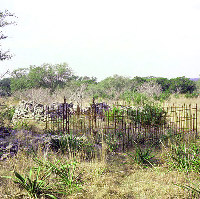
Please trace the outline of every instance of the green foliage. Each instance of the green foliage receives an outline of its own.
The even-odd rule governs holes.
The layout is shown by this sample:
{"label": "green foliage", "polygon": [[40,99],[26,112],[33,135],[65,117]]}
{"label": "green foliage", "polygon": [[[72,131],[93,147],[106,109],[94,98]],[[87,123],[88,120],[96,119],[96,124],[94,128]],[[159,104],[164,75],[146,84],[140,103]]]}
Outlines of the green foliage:
{"label": "green foliage", "polygon": [[[27,191],[27,192],[29,196],[30,197],[34,199],[40,198],[42,196],[48,196],[48,197],[56,199],[56,197],[50,193],[52,193],[52,191],[51,187],[48,186],[47,180],[49,177],[51,173],[52,172],[43,173],[45,174],[41,175],[41,167],[37,167],[39,168],[34,168],[30,169],[29,176],[27,176],[23,177],[22,175],[15,171],[15,173],[14,171],[15,177],[9,176],[5,178],[12,178],[14,183],[18,184],[19,186],[20,187]],[[37,173],[36,174],[35,178],[32,177],[33,172]]]}
{"label": "green foliage", "polygon": [[132,121],[136,122],[134,123],[139,123],[145,126],[146,125],[156,126],[160,126],[166,123],[166,118],[167,114],[165,110],[162,109],[159,105],[150,103],[146,103],[141,107],[134,109],[130,109],[129,108],[128,113]]}
{"label": "green foliage", "polygon": [[185,97],[188,98],[198,98],[199,94],[200,93],[194,92],[193,93],[189,93],[185,94]]}
{"label": "green foliage", "polygon": [[166,78],[155,78],[155,81],[159,84],[161,85],[163,93],[164,92],[166,92],[167,91],[168,93],[170,85],[170,80]]}
{"label": "green foliage", "polygon": [[118,122],[122,120],[122,117],[119,117],[124,115],[124,110],[120,107],[113,105],[113,106],[112,110],[111,108],[109,112],[107,111],[105,112],[105,116],[111,121],[117,120],[115,121]]}
{"label": "green foliage", "polygon": [[31,130],[30,128],[32,128],[28,125],[30,124],[25,120],[19,120],[13,124],[13,129],[20,130],[20,129]]}
{"label": "green foliage", "polygon": [[66,83],[67,82],[71,80],[73,76],[72,71],[66,63],[61,63],[63,64],[50,65],[52,64],[44,64],[40,66],[31,66],[28,68],[22,68],[15,70],[12,73],[11,86],[11,91],[13,92],[17,90],[35,88],[49,88],[53,91],[58,87],[64,87]]}
{"label": "green foliage", "polygon": [[90,85],[88,88],[88,92],[92,94],[93,96],[97,96],[102,98],[107,99],[119,98],[120,95],[126,90],[127,90],[131,89],[132,85],[132,80],[128,78],[122,76],[114,75],[113,77],[109,77],[99,82],[98,84],[94,85]]}
{"label": "green foliage", "polygon": [[7,120],[11,121],[15,112],[15,107],[8,107],[4,110],[6,111],[1,112],[3,118],[4,117],[5,119],[9,119]]}
{"label": "green foliage", "polygon": [[51,141],[51,148],[57,151],[61,151],[62,153],[66,153],[70,152],[75,153],[73,152],[83,151],[89,155],[94,149],[92,143],[89,142],[86,137],[78,137],[74,136],[71,132],[71,134],[65,135],[61,135],[61,137],[59,138],[52,138]]}
{"label": "green foliage", "polygon": [[178,99],[180,98],[180,94],[176,93],[175,92],[174,96],[177,100]]}
{"label": "green foliage", "polygon": [[135,104],[136,105],[142,105],[149,101],[149,99],[145,94],[131,91],[126,90],[121,96],[121,100],[122,99],[130,103],[131,102]]}
{"label": "green foliage", "polygon": [[154,95],[153,99],[154,97],[154,100],[158,101],[163,102],[169,99],[170,97],[170,92],[168,91],[164,92],[163,92],[158,96],[159,95]]}
{"label": "green foliage", "polygon": [[107,146],[109,152],[116,152],[119,148],[121,144],[122,146],[121,139],[123,136],[123,131],[117,130],[116,132],[112,132],[106,133],[104,135],[104,140]]}
{"label": "green foliage", "polygon": [[198,81],[196,81],[197,92],[200,93],[200,75]]}
{"label": "green foliage", "polygon": [[194,143],[187,146],[186,143],[183,143],[179,142],[175,144],[172,144],[171,146],[170,157],[168,161],[168,162],[171,167],[172,168],[176,168],[181,171],[186,171],[186,172],[190,171],[194,171],[199,172],[200,170],[200,151],[199,146],[198,146],[195,144]]}
{"label": "green foliage", "polygon": [[11,82],[10,78],[5,78],[1,80],[0,81],[0,96],[10,96],[11,92],[11,87],[10,86]]}
{"label": "green foliage", "polygon": [[141,149],[143,148],[141,147],[136,143],[135,144],[136,149],[134,153],[128,153],[128,156],[138,164],[151,165],[152,165],[151,160],[152,162],[152,158],[156,155],[152,155],[153,149],[153,145],[147,149],[145,148]]}
{"label": "green foliage", "polygon": [[113,136],[107,135],[106,137],[106,141],[105,141],[108,147],[108,150],[111,152],[116,152],[119,147],[120,143],[119,138],[117,136]]}
{"label": "green foliage", "polygon": [[195,82],[189,79],[190,78],[182,77],[176,77],[178,78],[174,78],[170,79],[170,86],[169,88],[170,92],[185,94],[186,93],[191,93],[196,90],[196,86]]}
{"label": "green foliage", "polygon": [[18,90],[20,90],[28,88],[28,79],[27,77],[28,73],[28,69],[26,68],[20,68],[15,70],[14,70],[11,75],[12,76],[11,81],[11,86],[10,84],[11,90],[11,92]]}
{"label": "green foliage", "polygon": [[[133,79],[117,75],[111,76],[113,77],[108,77],[101,81],[97,83],[97,79],[94,77],[89,77],[87,76],[81,77],[73,75],[73,73],[66,63],[53,65],[49,64],[44,64],[40,66],[31,66],[28,68],[20,68],[12,72],[12,76],[10,86],[11,92],[23,89],[38,88],[50,88],[52,92],[57,88],[62,88],[67,87],[73,90],[73,87],[79,87],[83,84],[87,86],[83,92],[88,95],[93,96],[96,98],[109,99],[122,99],[128,101],[133,101],[138,104],[139,103],[144,103],[149,97],[144,95],[145,91],[149,94],[156,100],[163,101],[167,99],[171,93],[192,93],[196,91],[198,86],[193,81],[188,78],[184,77],[180,77],[169,79],[165,78],[147,77],[134,77]],[[147,90],[145,86],[148,86]]]}
{"label": "green foliage", "polygon": [[7,121],[9,125],[10,124],[12,120],[12,118],[15,112],[15,108],[13,107],[3,106],[2,108],[1,106],[0,117],[0,126],[2,126],[6,125]]}
{"label": "green foliage", "polygon": [[49,162],[49,167],[53,173],[55,173],[58,177],[59,175],[59,180],[58,178],[60,189],[61,191],[66,190],[66,186],[68,189],[70,194],[71,193],[72,193],[74,189],[79,189],[79,185],[78,178],[80,176],[75,176],[76,162],[68,163],[66,163],[58,165],[60,162],[59,160],[56,164],[51,164],[53,163]]}
{"label": "green foliage", "polygon": [[39,165],[46,169],[49,173],[49,171],[56,175],[56,180],[55,189],[59,191],[56,193],[61,193],[67,195],[65,194],[71,193],[75,190],[79,190],[80,189],[79,185],[81,183],[79,179],[80,175],[79,173],[76,177],[75,172],[77,163],[76,161],[60,163],[62,162],[59,160],[55,163],[53,163],[49,161],[43,161],[36,157],[34,157],[34,161]]}

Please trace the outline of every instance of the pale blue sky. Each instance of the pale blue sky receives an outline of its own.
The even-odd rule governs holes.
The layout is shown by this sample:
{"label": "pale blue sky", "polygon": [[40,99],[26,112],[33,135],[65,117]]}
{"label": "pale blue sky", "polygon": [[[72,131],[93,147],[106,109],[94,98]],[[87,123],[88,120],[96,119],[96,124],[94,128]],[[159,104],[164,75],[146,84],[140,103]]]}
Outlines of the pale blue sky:
{"label": "pale blue sky", "polygon": [[101,80],[114,74],[130,77],[139,76],[150,76],[175,77],[179,76],[194,77],[198,77],[200,73],[200,0],[111,0],[56,0],[1,0],[0,4],[1,10],[7,9],[16,14],[18,25],[9,27],[3,29],[10,37],[2,42],[2,49],[10,49],[10,51],[16,55],[9,61],[0,62],[0,74],[8,69],[12,70],[21,67],[27,67],[30,65],[40,65],[44,63],[56,63],[67,62],[77,75],[81,75],[94,76]]}

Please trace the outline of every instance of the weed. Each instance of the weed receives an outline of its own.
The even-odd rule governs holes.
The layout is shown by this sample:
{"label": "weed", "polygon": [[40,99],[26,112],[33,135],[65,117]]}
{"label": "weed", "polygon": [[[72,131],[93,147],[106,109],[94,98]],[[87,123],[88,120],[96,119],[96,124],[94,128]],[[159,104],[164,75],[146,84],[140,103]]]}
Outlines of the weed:
{"label": "weed", "polygon": [[89,155],[94,149],[93,144],[89,142],[85,136],[79,137],[75,136],[71,133],[72,134],[65,135],[61,134],[61,136],[57,138],[52,138],[51,141],[51,148],[57,151],[62,151],[60,152],[64,153],[68,152],[75,153],[79,151],[83,151]]}
{"label": "weed", "polygon": [[[29,176],[26,176],[24,177],[18,173],[19,172],[14,171],[15,177],[9,176],[5,177],[8,178],[12,178],[14,183],[18,184],[19,186],[20,187],[27,191],[28,195],[32,198],[36,199],[42,196],[48,196],[48,197],[56,199],[56,197],[55,196],[51,194],[51,189],[48,185],[47,180],[51,173],[49,172],[45,173],[42,177],[40,177],[41,167],[37,167],[39,168],[34,168],[30,169]],[[32,175],[34,171],[36,171],[36,175],[35,179],[32,179]]]}
{"label": "weed", "polygon": [[31,127],[30,127],[28,122],[26,120],[20,121],[21,120],[18,121],[14,124],[13,129],[17,130],[24,129],[26,130],[30,130]]}
{"label": "weed", "polygon": [[189,185],[173,184],[175,185],[182,188],[183,189],[189,191],[191,193],[191,197],[194,198],[195,198],[199,199],[200,195],[200,183],[196,184],[196,183],[189,182],[192,184],[191,186]]}
{"label": "weed", "polygon": [[[181,137],[175,138],[176,140],[176,142],[170,144],[170,150],[168,153],[167,161],[170,168],[176,168],[181,171],[187,171],[185,172],[192,171],[199,172],[200,170],[200,151],[199,146],[195,145],[197,144],[195,143],[186,144],[185,141],[181,140]],[[164,145],[161,140],[161,144],[162,143],[164,147]]]}
{"label": "weed", "polygon": [[61,163],[61,161],[59,160],[55,163],[53,163],[49,161],[45,162],[36,157],[35,156],[34,160],[36,163],[43,167],[47,169],[47,171],[50,171],[55,174],[59,178],[56,178],[57,183],[55,186],[57,187],[55,188],[59,190],[59,193],[65,194],[72,193],[74,189],[75,190],[80,189],[79,186],[79,179],[78,181],[79,175],[75,177],[75,171],[77,162],[76,161],[70,162],[72,163],[67,162]]}
{"label": "weed", "polygon": [[156,155],[152,155],[153,147],[153,145],[147,149],[146,148],[142,149],[142,147],[140,147],[135,141],[135,146],[136,148],[135,153],[128,153],[128,156],[132,158],[130,159],[132,159],[138,164],[145,164],[143,165],[150,164],[152,167],[152,162],[151,164],[152,158]]}

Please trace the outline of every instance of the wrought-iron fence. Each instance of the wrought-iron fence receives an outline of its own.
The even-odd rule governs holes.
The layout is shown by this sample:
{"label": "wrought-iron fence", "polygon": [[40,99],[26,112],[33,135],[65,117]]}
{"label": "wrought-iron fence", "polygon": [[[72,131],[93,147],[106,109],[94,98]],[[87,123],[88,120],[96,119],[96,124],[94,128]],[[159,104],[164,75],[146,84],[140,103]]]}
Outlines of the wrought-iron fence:
{"label": "wrought-iron fence", "polygon": [[[195,106],[189,105],[185,105],[178,107],[174,105],[172,106],[162,108],[164,114],[158,113],[156,109],[152,110],[150,114],[142,116],[139,111],[139,109],[135,109],[131,107],[122,106],[118,104],[115,104],[114,108],[104,103],[95,103],[94,99],[93,102],[87,109],[83,109],[78,106],[74,109],[73,104],[67,104],[65,98],[63,103],[59,105],[55,108],[46,107],[46,128],[55,131],[61,131],[66,133],[83,134],[91,135],[96,138],[100,132],[104,132],[105,137],[109,135],[109,139],[117,137],[123,144],[123,148],[127,145],[131,145],[133,140],[138,139],[148,139],[146,138],[156,139],[170,131],[174,134],[188,132],[193,132],[197,135],[197,103]],[[152,118],[156,115],[159,122],[153,122]]]}

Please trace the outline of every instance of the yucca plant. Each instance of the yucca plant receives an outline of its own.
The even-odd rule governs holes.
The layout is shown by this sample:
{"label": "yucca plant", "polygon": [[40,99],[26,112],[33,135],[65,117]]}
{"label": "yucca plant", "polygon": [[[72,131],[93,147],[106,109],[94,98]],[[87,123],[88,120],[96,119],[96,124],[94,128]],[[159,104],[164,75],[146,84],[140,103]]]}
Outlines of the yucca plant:
{"label": "yucca plant", "polygon": [[74,189],[79,189],[79,185],[80,183],[78,180],[79,175],[77,176],[75,176],[76,163],[75,161],[71,163],[65,162],[66,163],[61,163],[61,161],[59,160],[55,163],[48,161],[45,162],[35,157],[34,160],[38,164],[44,167],[49,171],[50,171],[56,175],[57,176],[56,181],[59,183],[56,183],[56,187],[59,191],[59,193],[65,194],[72,193]]}
{"label": "yucca plant", "polygon": [[[9,178],[13,179],[13,182],[19,185],[20,188],[25,189],[29,196],[30,197],[34,199],[37,199],[43,196],[47,196],[54,199],[56,199],[58,198],[53,195],[52,194],[52,188],[49,186],[48,185],[47,180],[51,174],[50,170],[41,176],[41,167],[37,167],[39,168],[31,168],[29,172],[29,176],[27,176],[23,177],[22,175],[15,171],[14,170],[15,177],[11,176],[7,176],[4,178]],[[34,179],[31,178],[33,178],[32,175],[34,171],[36,171],[36,175]]]}
{"label": "yucca plant", "polygon": [[152,165],[151,160],[152,162],[152,158],[156,155],[152,155],[153,147],[153,145],[151,146],[147,149],[146,148],[142,149],[135,141],[136,150],[135,153],[128,153],[128,156],[132,158],[130,159],[132,159],[138,164],[148,164]]}
{"label": "yucca plant", "polygon": [[60,161],[56,162],[58,163],[52,164],[53,163],[49,162],[50,169],[58,176],[57,180],[59,181],[59,185],[61,186],[61,189],[65,189],[66,191],[66,186],[71,194],[74,188],[76,189],[80,188],[78,186],[77,177],[75,176],[76,162],[61,164],[59,166]]}

